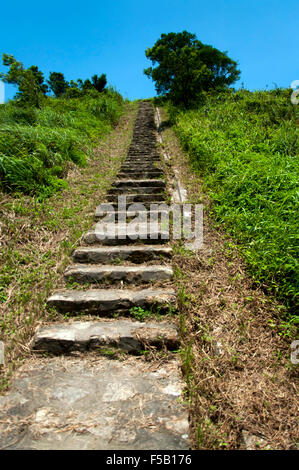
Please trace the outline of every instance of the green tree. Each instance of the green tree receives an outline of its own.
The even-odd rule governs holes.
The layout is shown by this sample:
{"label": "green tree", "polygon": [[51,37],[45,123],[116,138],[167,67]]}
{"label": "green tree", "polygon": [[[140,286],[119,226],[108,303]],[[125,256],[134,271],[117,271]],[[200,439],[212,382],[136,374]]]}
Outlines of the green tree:
{"label": "green tree", "polygon": [[96,75],[93,75],[91,79],[92,84],[94,87],[98,92],[102,92],[107,84],[107,81],[106,74],[101,74],[100,76]]}
{"label": "green tree", "polygon": [[76,82],[72,80],[71,79],[68,85],[69,85],[66,91],[65,96],[67,98],[77,98],[81,96],[81,90],[80,90],[78,81]]}
{"label": "green tree", "polygon": [[43,73],[39,70],[37,66],[32,66],[28,69],[31,70],[40,89],[40,90],[45,96],[48,91],[48,87],[46,83],[44,83],[44,77]]}
{"label": "green tree", "polygon": [[2,57],[3,65],[9,67],[9,71],[6,73],[0,73],[0,77],[4,82],[18,86],[18,90],[16,97],[19,101],[28,105],[40,108],[40,104],[42,97],[42,95],[46,93],[47,87],[44,83],[43,73],[39,71],[37,66],[32,66],[27,69],[24,68],[23,64],[15,59],[14,56],[7,54],[3,54]]}
{"label": "green tree", "polygon": [[85,91],[92,89],[93,89],[93,85],[90,79],[86,79],[82,84],[82,90]]}
{"label": "green tree", "polygon": [[148,48],[145,53],[147,58],[151,60],[153,66],[144,70],[145,74],[154,81],[158,95],[167,95],[174,104],[182,104],[187,108],[199,99],[203,91],[226,88],[239,79],[240,72],[237,68],[237,63],[231,59],[224,53],[209,45],[205,45],[196,38],[195,34],[184,31],[179,33],[162,34],[160,38],[152,48]]}
{"label": "green tree", "polygon": [[69,84],[68,83],[65,79],[63,74],[58,72],[51,72],[49,76],[49,78],[47,82],[52,92],[54,93],[55,97],[59,97],[63,96],[68,88]]}

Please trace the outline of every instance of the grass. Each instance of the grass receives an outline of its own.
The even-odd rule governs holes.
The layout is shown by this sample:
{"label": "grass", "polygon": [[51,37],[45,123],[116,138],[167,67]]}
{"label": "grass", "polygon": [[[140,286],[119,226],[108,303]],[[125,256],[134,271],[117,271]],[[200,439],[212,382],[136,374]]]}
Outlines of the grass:
{"label": "grass", "polygon": [[0,105],[0,190],[8,192],[18,192],[24,194],[33,194],[43,197],[53,194],[57,191],[68,187],[65,179],[71,165],[85,166],[97,141],[114,127],[123,111],[123,99],[118,93],[108,89],[106,93],[91,92],[79,98],[68,99],[48,97],[44,99],[42,109],[26,108],[14,101]]}
{"label": "grass", "polygon": [[70,169],[66,180],[69,187],[46,198],[30,195],[0,192],[1,210],[0,307],[0,340],[5,343],[5,364],[1,371],[0,384],[3,390],[13,370],[23,359],[31,354],[30,341],[37,326],[43,322],[64,319],[53,310],[46,309],[46,299],[55,289],[63,287],[63,272],[70,263],[70,255],[79,243],[82,233],[88,230],[94,222],[95,207],[103,201],[107,190],[110,186],[125,156],[130,142],[137,106],[127,103],[118,125],[95,146],[89,160],[89,164],[83,168],[74,166]]}
{"label": "grass", "polygon": [[277,90],[265,92],[251,92],[243,90],[215,95],[207,95],[201,106],[194,110],[186,111],[172,110],[176,132],[184,149],[188,152],[193,170],[202,176],[202,184],[212,204],[211,213],[216,221],[236,240],[249,269],[256,282],[273,293],[294,312],[298,303],[298,199],[298,132],[295,108],[290,101],[290,90]]}

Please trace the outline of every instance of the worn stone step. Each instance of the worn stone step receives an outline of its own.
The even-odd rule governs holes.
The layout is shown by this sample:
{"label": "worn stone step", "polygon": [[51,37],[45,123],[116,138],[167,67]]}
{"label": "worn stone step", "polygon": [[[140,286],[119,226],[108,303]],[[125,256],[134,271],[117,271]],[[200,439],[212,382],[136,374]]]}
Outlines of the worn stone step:
{"label": "worn stone step", "polygon": [[161,170],[140,171],[134,170],[127,170],[125,171],[120,171],[116,177],[120,179],[125,178],[144,179],[144,178],[155,179],[161,177],[162,179],[163,175],[163,171]]}
{"label": "worn stone step", "polygon": [[162,160],[160,158],[156,158],[152,159],[153,158],[142,159],[132,158],[128,158],[121,163],[123,164],[133,165],[140,164],[152,164],[157,165],[162,164]]}
{"label": "worn stone step", "polygon": [[143,263],[143,262],[155,260],[163,258],[170,258],[172,255],[172,248],[165,246],[140,246],[135,246],[112,246],[108,248],[100,246],[96,247],[81,247],[75,250],[73,254],[73,261],[79,263],[97,263],[108,264],[114,261],[127,261],[137,263]]}
{"label": "worn stone step", "polygon": [[116,180],[113,184],[113,186],[118,188],[127,187],[158,187],[165,188],[166,184],[165,180],[159,179],[143,179],[145,180],[139,179],[136,180],[132,179],[125,179],[121,180]]}
{"label": "worn stone step", "polygon": [[112,186],[108,192],[108,194],[116,195],[125,194],[131,195],[136,194],[163,194],[163,188],[159,186],[144,186],[146,187],[140,186],[124,186],[124,185],[120,187],[116,187]]}
{"label": "worn stone step", "polygon": [[[24,362],[18,370],[17,377],[12,379],[10,389],[1,399],[0,416],[1,427],[0,440],[0,449],[13,450],[93,450],[108,450],[112,460],[116,450],[127,450],[126,455],[133,455],[136,450],[161,450],[188,451],[190,444],[188,440],[189,427],[187,406],[183,404],[185,383],[183,383],[179,358],[160,361],[142,361],[138,358],[131,357],[127,361],[100,356],[94,361],[87,354],[79,356],[36,357],[34,361]],[[136,463],[125,467],[138,468]]]}
{"label": "worn stone step", "polygon": [[159,313],[166,313],[174,308],[176,299],[175,291],[172,289],[144,289],[140,290],[124,289],[91,289],[87,290],[62,290],[58,291],[48,298],[47,303],[48,307],[54,307],[59,311],[64,313],[68,312],[70,313],[83,312],[100,315],[104,315],[108,313],[130,313],[130,309],[134,307],[139,307],[153,311],[159,311]]}
{"label": "worn stone step", "polygon": [[128,151],[127,158],[158,158],[159,160],[160,156],[159,153],[155,152],[156,151],[146,152],[141,152],[136,150],[131,147],[130,147]]}
{"label": "worn stone step", "polygon": [[159,227],[150,227],[150,224],[142,223],[138,224],[138,227],[130,224],[116,223],[107,223],[109,224],[99,222],[95,228],[87,232],[83,235],[83,241],[87,244],[95,244],[114,245],[131,244],[139,241],[145,244],[156,244],[169,241],[169,230],[164,230]]}
{"label": "worn stone step", "polygon": [[146,159],[137,159],[133,158],[131,159],[127,159],[121,163],[124,165],[157,165],[162,164],[162,162],[160,158],[158,159],[150,159],[152,158]]}
{"label": "worn stone step", "polygon": [[[105,202],[105,207],[110,208],[106,210],[110,213],[112,209],[115,211],[124,211],[124,208],[128,213],[128,211],[133,212],[133,211],[140,212],[144,212],[144,209],[157,211],[158,210],[157,206],[161,206],[161,210],[166,210],[167,205],[165,200],[156,201],[148,200],[132,202],[128,202],[126,199],[126,205],[116,199],[117,202],[109,201]],[[122,196],[124,195],[119,195]]]}
{"label": "worn stone step", "polygon": [[91,283],[107,281],[111,282],[116,281],[121,281],[132,284],[148,283],[154,281],[168,280],[172,279],[173,273],[172,269],[170,267],[158,265],[142,266],[127,266],[105,265],[94,265],[74,264],[76,265],[71,265],[65,270],[64,275],[65,280],[71,280],[74,282],[86,284],[87,282]]}
{"label": "worn stone step", "polygon": [[149,172],[154,171],[160,171],[161,173],[162,169],[160,167],[152,165],[141,165],[135,164],[137,165],[127,165],[121,166],[120,171],[123,172],[139,172],[144,171]]}
{"label": "worn stone step", "polygon": [[152,166],[157,167],[160,165],[162,165],[162,161],[160,160],[124,160],[126,161],[122,162],[122,165],[125,165],[129,167],[140,166]]}
{"label": "worn stone step", "polygon": [[136,162],[124,162],[121,167],[122,168],[126,167],[126,168],[130,169],[139,168],[160,168],[159,166],[159,162],[155,161],[141,162],[134,161]]}
{"label": "worn stone step", "polygon": [[178,348],[180,343],[177,329],[173,324],[164,322],[155,323],[150,321],[146,323],[127,319],[98,321],[77,321],[41,327],[36,331],[33,342],[33,350],[42,351],[57,354],[63,354],[75,351],[80,351],[82,352],[96,350],[100,353],[105,353],[108,349],[114,349],[136,354],[149,348],[174,350]]}
{"label": "worn stone step", "polygon": [[[130,172],[138,171],[140,168],[140,171],[146,171],[146,168],[144,168],[140,165],[137,165],[137,164],[133,167],[130,165],[126,165],[126,171],[132,171]],[[150,167],[151,171],[158,171],[162,172],[162,170],[160,166],[152,165]]]}
{"label": "worn stone step", "polygon": [[140,156],[138,153],[136,156],[132,155],[130,155],[124,160],[125,162],[144,161],[161,161],[161,160],[160,156]]}
{"label": "worn stone step", "polygon": [[119,200],[119,196],[126,196],[126,202],[127,204],[131,204],[137,202],[146,202],[153,203],[163,201],[164,197],[165,199],[165,194],[164,194],[160,192],[159,193],[153,194],[146,194],[142,193],[138,194],[108,194],[106,200],[107,198],[107,203],[117,203]]}
{"label": "worn stone step", "polygon": [[129,167],[144,166],[152,166],[156,168],[162,165],[162,162],[159,160],[127,160],[123,162],[122,165],[125,165]]}

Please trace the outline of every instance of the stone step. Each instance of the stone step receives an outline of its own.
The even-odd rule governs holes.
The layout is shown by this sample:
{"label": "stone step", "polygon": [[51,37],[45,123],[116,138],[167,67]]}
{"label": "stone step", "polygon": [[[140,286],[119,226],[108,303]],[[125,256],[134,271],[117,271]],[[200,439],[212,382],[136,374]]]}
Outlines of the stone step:
{"label": "stone step", "polygon": [[149,224],[139,224],[139,227],[135,227],[128,224],[109,224],[99,222],[96,228],[87,232],[83,235],[83,242],[89,245],[95,244],[110,245],[126,245],[141,242],[145,244],[154,244],[165,243],[169,241],[169,231],[159,228],[149,227]]}
{"label": "stone step", "polygon": [[146,159],[128,158],[122,162],[123,166],[124,164],[131,165],[153,165],[162,164],[162,160],[160,159],[151,159],[153,158]]}
{"label": "stone step", "polygon": [[163,177],[163,171],[161,170],[140,171],[134,170],[127,170],[125,171],[120,171],[117,176],[118,179],[127,178],[142,179],[146,178],[151,179],[155,179],[159,177]]}
{"label": "stone step", "polygon": [[[125,165],[126,170],[129,171],[133,172],[139,169],[141,170],[139,171],[146,171],[146,168],[145,168],[140,165],[137,164],[133,166],[131,165]],[[161,167],[154,165],[150,165],[151,172],[152,171],[158,171],[162,172],[162,171]],[[121,168],[123,168],[122,166]],[[148,169],[147,171],[149,171]]]}
{"label": "stone step", "polygon": [[163,201],[164,197],[165,199],[165,194],[164,194],[160,192],[159,193],[151,194],[146,194],[142,193],[138,194],[108,194],[106,200],[107,198],[107,203],[117,203],[119,200],[119,196],[126,196],[126,203],[129,205],[136,202],[146,202],[153,203]]}
{"label": "stone step", "polygon": [[172,350],[178,349],[180,343],[177,329],[173,324],[164,322],[155,323],[151,322],[146,323],[127,319],[123,319],[115,321],[111,320],[99,321],[78,321],[59,324],[55,324],[38,328],[34,337],[33,346],[34,350],[57,354],[63,354],[78,351],[82,352],[95,350],[99,353],[107,353],[107,349],[118,350],[135,354],[150,348],[154,348],[160,350],[165,348]]}
{"label": "stone step", "polygon": [[106,211],[111,213],[112,209],[115,211],[121,211],[125,208],[128,213],[128,211],[133,212],[133,211],[140,212],[144,212],[144,209],[149,210],[157,211],[157,206],[161,206],[162,209],[162,206],[164,211],[166,206],[167,207],[165,200],[155,201],[150,200],[146,201],[146,200],[143,201],[129,202],[126,199],[126,204],[121,204],[123,203],[118,204],[118,202],[108,201],[105,203],[105,207],[107,207]]}
{"label": "stone step", "polygon": [[114,185],[113,185],[108,192],[108,194],[116,195],[125,194],[130,194],[128,195],[137,194],[162,194],[164,188],[159,186],[144,186],[146,187],[138,186],[128,186],[114,187]]}
{"label": "stone step", "polygon": [[122,168],[134,169],[135,168],[160,168],[159,166],[159,162],[140,162],[134,161],[136,162],[124,162],[121,167]]}
{"label": "stone step", "polygon": [[139,160],[133,159],[131,160],[126,160],[121,164],[124,165],[125,165],[129,167],[144,166],[152,166],[156,168],[163,164],[161,162],[160,160]]}
{"label": "stone step", "polygon": [[154,171],[152,172],[158,171],[162,172],[162,170],[160,167],[152,165],[141,165],[136,164],[136,165],[122,165],[119,171],[124,172],[149,172]]}
{"label": "stone step", "polygon": [[152,164],[156,165],[162,163],[160,158],[152,159],[153,158],[144,159],[132,158],[128,158],[121,163],[123,164],[131,165],[142,164]]}
{"label": "stone step", "polygon": [[[150,210],[145,207],[141,210],[133,211],[119,211],[115,210],[113,211],[109,210],[104,212],[100,207],[96,209],[95,215],[95,219],[98,220],[103,217],[105,217],[105,221],[110,222],[116,222],[120,220],[123,222],[130,222],[133,218],[133,220],[137,217],[142,217],[143,222],[151,221],[149,219],[157,220],[158,217],[167,216],[169,210],[154,211],[156,210]],[[107,219],[109,216],[109,220]]]}
{"label": "stone step", "polygon": [[170,267],[158,265],[142,266],[127,266],[105,265],[94,265],[74,264],[76,265],[71,265],[65,270],[64,275],[65,280],[70,280],[74,282],[85,284],[86,283],[93,283],[106,281],[110,282],[121,281],[132,284],[149,283],[149,282],[165,280],[171,280],[173,276],[173,272]]}
{"label": "stone step", "polygon": [[175,305],[176,297],[174,289],[148,289],[136,290],[128,289],[90,289],[88,290],[62,290],[58,291],[48,298],[47,303],[48,307],[52,307],[63,313],[70,312],[68,313],[84,312],[92,314],[103,315],[110,313],[130,313],[130,309],[134,307],[140,307],[154,312],[165,313],[172,311]]}
{"label": "stone step", "polygon": [[139,179],[136,180],[132,179],[125,179],[121,180],[116,180],[113,184],[113,186],[118,188],[127,187],[160,187],[165,188],[166,184],[165,180],[159,179],[143,179],[145,180]]}
{"label": "stone step", "polygon": [[[188,439],[189,427],[187,406],[183,404],[185,400],[184,393],[185,385],[182,379],[180,360],[176,357],[167,361],[143,361],[133,356],[128,360],[99,356],[93,360],[87,354],[78,356],[36,357],[34,361],[25,361],[18,370],[17,376],[11,380],[10,389],[1,399],[0,416],[1,425],[0,442],[1,449],[12,450],[39,450],[86,451],[105,450],[112,459],[120,454],[117,450],[125,450],[124,455],[140,455],[140,450],[152,452],[152,450],[174,450],[186,455],[191,444]],[[138,464],[126,465],[126,468],[137,468]]]}
{"label": "stone step", "polygon": [[161,160],[160,156],[152,156],[150,155],[140,156],[140,154],[135,155],[131,155],[131,154],[123,161],[161,161]]}
{"label": "stone step", "polygon": [[160,157],[156,158],[150,158],[152,157],[146,158],[141,158],[129,157],[121,163],[123,164],[127,163],[128,164],[134,164],[139,163],[137,164],[147,163],[158,164],[162,163],[162,161]]}
{"label": "stone step", "polygon": [[114,261],[127,261],[135,263],[142,263],[148,261],[164,258],[170,258],[172,255],[172,248],[160,245],[161,246],[140,246],[121,246],[109,247],[109,248],[100,246],[98,247],[81,247],[75,250],[73,254],[73,261],[79,263],[97,263],[108,264]]}

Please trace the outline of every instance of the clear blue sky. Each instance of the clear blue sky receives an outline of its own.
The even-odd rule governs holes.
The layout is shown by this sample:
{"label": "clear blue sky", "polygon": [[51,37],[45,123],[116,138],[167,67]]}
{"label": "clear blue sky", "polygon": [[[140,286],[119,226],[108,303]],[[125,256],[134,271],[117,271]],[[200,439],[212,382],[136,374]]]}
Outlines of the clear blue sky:
{"label": "clear blue sky", "polygon": [[[96,73],[106,73],[109,83],[113,85],[126,97],[130,99],[149,97],[155,95],[153,83],[143,73],[143,69],[151,64],[144,55],[145,48],[152,46],[162,33],[188,31],[197,35],[198,39],[228,53],[231,58],[238,61],[242,74],[237,86],[244,82],[244,86],[252,90],[270,88],[276,84],[280,87],[289,87],[291,82],[299,78],[298,34],[299,30],[299,0],[171,0],[141,0],[75,1],[53,0],[49,2],[17,0],[1,4],[0,53],[5,52],[13,55],[26,66],[37,65],[47,76],[50,71],[63,72],[67,80],[81,78],[85,79]],[[6,87],[6,98],[12,97],[15,91],[11,86]],[[0,71],[5,71],[1,60]]]}

